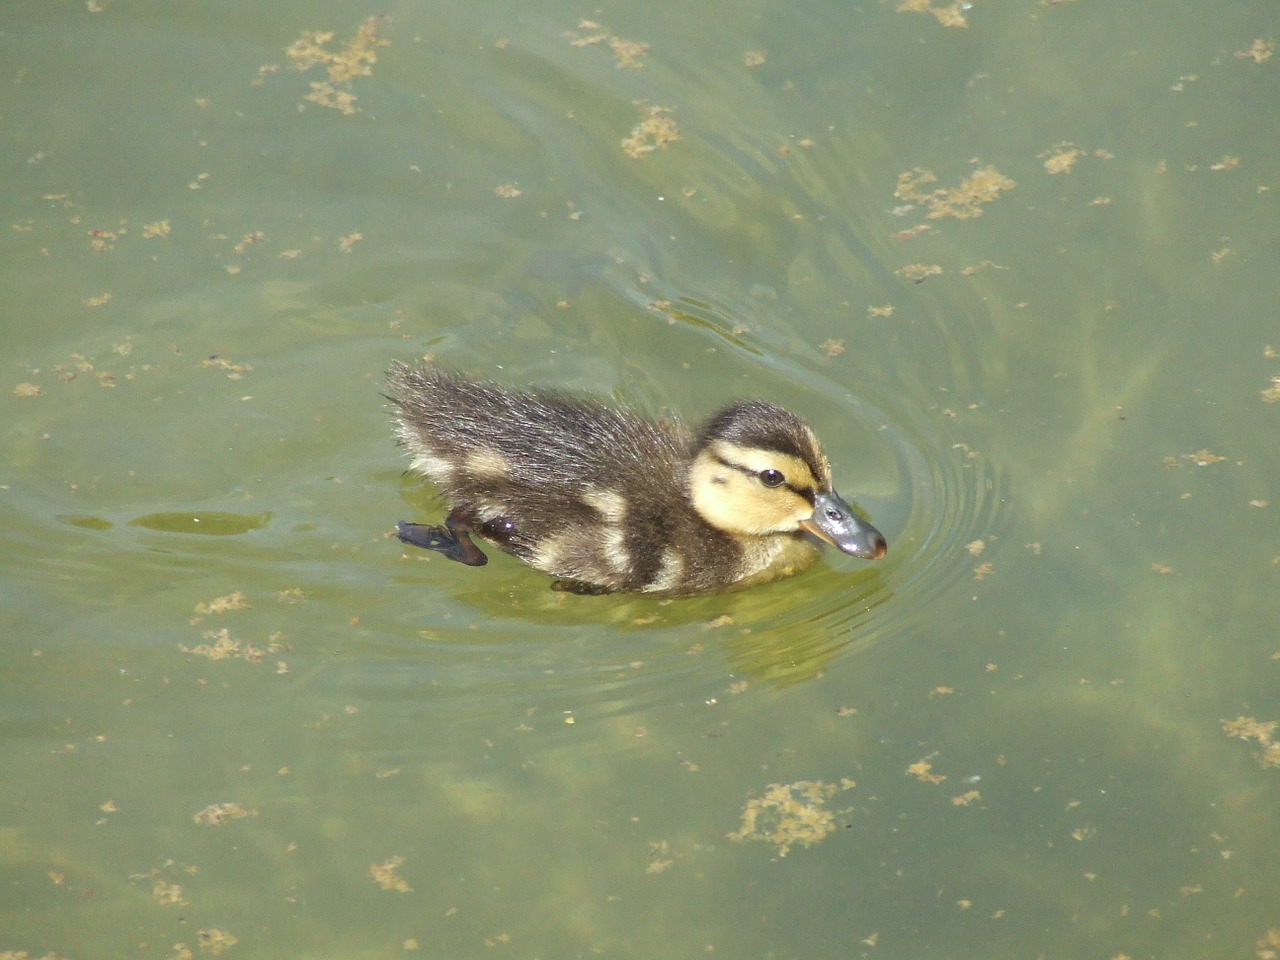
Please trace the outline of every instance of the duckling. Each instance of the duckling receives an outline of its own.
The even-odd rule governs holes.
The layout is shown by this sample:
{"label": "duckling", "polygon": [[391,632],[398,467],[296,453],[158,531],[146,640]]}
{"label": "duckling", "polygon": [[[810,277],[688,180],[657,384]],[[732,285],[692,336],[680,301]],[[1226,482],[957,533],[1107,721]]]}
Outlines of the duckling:
{"label": "duckling", "polygon": [[679,421],[655,421],[562,393],[539,390],[519,392],[489,381],[472,380],[425,363],[394,362],[387,375],[399,439],[411,457],[411,469],[432,480],[451,509],[442,526],[399,522],[398,539],[470,566],[483,566],[488,558],[470,538],[473,534],[555,578],[553,588],[578,593],[636,592],[667,597],[727,590],[788,576],[811,565],[820,539],[857,558],[879,559],[888,549],[884,535],[856,515],[833,488],[830,467],[813,432],[799,417],[769,402],[745,399],[725,406],[694,433]]}

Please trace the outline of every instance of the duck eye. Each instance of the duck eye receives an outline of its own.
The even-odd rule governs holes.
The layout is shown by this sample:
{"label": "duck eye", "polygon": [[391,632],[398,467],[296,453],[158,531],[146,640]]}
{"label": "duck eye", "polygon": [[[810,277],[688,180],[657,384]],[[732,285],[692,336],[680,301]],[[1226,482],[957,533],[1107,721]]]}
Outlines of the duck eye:
{"label": "duck eye", "polygon": [[785,482],[785,477],[780,471],[773,469],[765,469],[758,474],[759,479],[764,486],[771,488],[775,488],[781,485]]}

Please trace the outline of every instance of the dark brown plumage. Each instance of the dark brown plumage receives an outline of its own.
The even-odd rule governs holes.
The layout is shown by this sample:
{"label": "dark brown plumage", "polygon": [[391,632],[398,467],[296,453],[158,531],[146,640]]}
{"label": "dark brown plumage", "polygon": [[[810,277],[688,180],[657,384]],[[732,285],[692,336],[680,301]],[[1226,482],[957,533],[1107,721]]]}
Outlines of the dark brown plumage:
{"label": "dark brown plumage", "polygon": [[884,537],[858,519],[832,489],[829,466],[811,430],[796,416],[775,405],[757,400],[737,402],[717,413],[696,435],[677,421],[654,421],[554,391],[513,391],[496,383],[472,380],[427,364],[395,363],[387,374],[400,439],[411,455],[411,468],[432,480],[451,509],[444,527],[400,524],[400,538],[471,565],[484,564],[485,556],[468,538],[473,533],[557,578],[559,588],[583,592],[632,591],[676,595],[720,590],[787,575],[811,563],[816,553],[812,533],[857,556],[883,556]]}

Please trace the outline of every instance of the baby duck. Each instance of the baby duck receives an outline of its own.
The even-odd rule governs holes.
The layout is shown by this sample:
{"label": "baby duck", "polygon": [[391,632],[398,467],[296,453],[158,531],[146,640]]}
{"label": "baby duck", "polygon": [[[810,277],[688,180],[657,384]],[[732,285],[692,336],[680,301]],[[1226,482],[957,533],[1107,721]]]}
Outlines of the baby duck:
{"label": "baby duck", "polygon": [[428,363],[395,363],[387,372],[398,437],[411,456],[411,468],[437,484],[451,511],[441,527],[399,522],[398,539],[468,565],[483,566],[488,558],[469,538],[472,533],[556,578],[553,588],[579,593],[637,592],[668,597],[726,590],[792,575],[810,565],[817,556],[817,537],[854,556],[878,560],[888,549],[883,534],[857,516],[833,488],[830,467],[813,432],[800,418],[773,404],[757,400],[738,401],[722,409],[695,434],[677,421],[653,421],[554,391],[521,392],[443,371]]}

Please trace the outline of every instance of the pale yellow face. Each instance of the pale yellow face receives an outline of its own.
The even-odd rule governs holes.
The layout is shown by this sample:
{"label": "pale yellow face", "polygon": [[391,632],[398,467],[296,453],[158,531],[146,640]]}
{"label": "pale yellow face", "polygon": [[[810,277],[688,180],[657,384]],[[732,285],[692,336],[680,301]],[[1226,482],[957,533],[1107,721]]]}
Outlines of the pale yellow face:
{"label": "pale yellow face", "polygon": [[785,453],[742,446],[728,441],[715,440],[699,453],[690,470],[690,493],[694,507],[708,523],[731,534],[756,536],[797,531],[814,513],[813,501],[802,494],[818,492],[819,484],[805,461]]}

